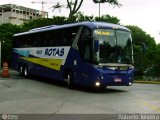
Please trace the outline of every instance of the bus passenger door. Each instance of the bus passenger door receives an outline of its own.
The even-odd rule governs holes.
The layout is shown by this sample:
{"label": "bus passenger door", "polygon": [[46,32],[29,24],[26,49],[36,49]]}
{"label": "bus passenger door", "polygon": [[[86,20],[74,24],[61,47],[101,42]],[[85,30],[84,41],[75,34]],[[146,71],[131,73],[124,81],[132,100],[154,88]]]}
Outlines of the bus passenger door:
{"label": "bus passenger door", "polygon": [[77,71],[78,73],[77,82],[79,82],[81,84],[89,84],[90,82],[91,73],[91,69],[90,69],[91,64],[90,64],[92,60],[92,41],[89,36],[90,36],[90,32],[91,33],[89,29],[88,28],[84,28],[81,35],[79,40],[78,43],[78,48],[81,59],[78,65]]}

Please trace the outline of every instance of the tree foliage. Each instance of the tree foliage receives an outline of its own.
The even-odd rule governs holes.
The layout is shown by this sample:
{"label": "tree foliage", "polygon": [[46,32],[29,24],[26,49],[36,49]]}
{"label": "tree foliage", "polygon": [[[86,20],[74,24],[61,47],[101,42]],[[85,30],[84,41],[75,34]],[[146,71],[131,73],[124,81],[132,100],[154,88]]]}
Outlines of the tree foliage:
{"label": "tree foliage", "polygon": [[112,5],[120,7],[121,6],[123,6],[117,1],[119,0],[93,0],[94,3],[105,3],[105,2]]}
{"label": "tree foliage", "polygon": [[34,28],[46,26],[55,24],[56,25],[60,25],[70,23],[76,22],[87,21],[100,21],[112,23],[119,24],[120,20],[116,17],[108,15],[102,15],[102,17],[101,18],[97,17],[89,16],[85,15],[81,12],[77,12],[74,16],[70,17],[58,16],[53,16],[53,18],[52,19],[42,18],[33,20],[29,22],[24,23],[22,26],[23,31],[27,31]]}
{"label": "tree foliage", "polygon": [[2,59],[1,57],[2,62],[5,61],[9,61],[10,63],[11,57],[12,41],[13,35],[18,32],[21,32],[21,30],[20,26],[9,24],[11,23],[7,23],[5,24],[1,24],[0,27],[0,33],[1,49],[1,53],[2,53],[1,55]]}
{"label": "tree foliage", "polygon": [[121,21],[116,17],[108,15],[103,15],[99,18],[100,17],[95,17],[95,21],[100,21],[112,23],[117,24],[121,24],[119,22]]}
{"label": "tree foliage", "polygon": [[[84,1],[85,0],[74,0],[74,2],[71,0],[67,0],[67,7],[69,10],[69,18],[74,16],[79,10],[81,8],[82,4]],[[118,0],[93,0],[94,3],[107,3],[111,5],[118,6],[118,7],[122,6],[119,2]],[[56,9],[62,10],[60,9],[66,5],[61,5],[60,1],[59,3],[58,1],[57,4],[51,7],[53,10],[54,11]]]}
{"label": "tree foliage", "polygon": [[70,17],[71,17],[76,13],[77,13],[81,6],[83,2],[83,0],[75,0],[75,2],[72,2],[72,0],[68,1],[70,0],[67,0],[68,7],[70,11],[69,16]]}
{"label": "tree foliage", "polygon": [[[160,47],[158,47],[153,37],[152,37],[140,28],[136,26],[126,26],[131,30],[134,46],[134,55],[135,67],[137,70],[137,74],[140,75],[158,76],[160,75],[160,68],[159,70],[160,65],[158,61],[160,60]],[[141,52],[142,46],[141,48],[143,42],[146,45],[147,49],[147,51],[145,53]]]}
{"label": "tree foliage", "polygon": [[38,18],[40,19],[35,19],[28,22],[25,22],[22,26],[22,31],[27,31],[34,28],[46,26],[53,24],[53,19],[47,18],[48,19],[44,18]]}

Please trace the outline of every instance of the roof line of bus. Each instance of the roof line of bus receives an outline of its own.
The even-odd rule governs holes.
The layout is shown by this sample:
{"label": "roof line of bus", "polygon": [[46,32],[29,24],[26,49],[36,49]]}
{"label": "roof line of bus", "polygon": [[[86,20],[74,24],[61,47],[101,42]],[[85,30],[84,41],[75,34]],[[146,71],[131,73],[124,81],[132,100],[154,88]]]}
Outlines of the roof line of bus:
{"label": "roof line of bus", "polygon": [[105,28],[115,28],[113,27],[117,28],[116,27],[127,31],[131,31],[129,29],[120,25],[110,23],[102,22],[95,22],[85,21],[83,22],[75,23],[60,25],[53,25],[41,27],[32,29],[26,32],[18,33],[13,36],[17,36],[22,35],[35,33],[48,31],[56,29],[59,29],[72,27],[81,26],[85,26],[91,28],[96,28],[100,27],[101,28],[103,26],[105,26]]}

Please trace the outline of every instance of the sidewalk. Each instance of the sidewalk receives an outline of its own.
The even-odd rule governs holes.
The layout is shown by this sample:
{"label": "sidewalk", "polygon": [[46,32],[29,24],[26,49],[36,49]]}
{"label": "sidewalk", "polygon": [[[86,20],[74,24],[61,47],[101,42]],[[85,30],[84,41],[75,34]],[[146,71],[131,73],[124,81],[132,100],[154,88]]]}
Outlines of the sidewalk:
{"label": "sidewalk", "polygon": [[160,81],[143,81],[135,80],[134,83],[138,83],[147,84],[160,84]]}

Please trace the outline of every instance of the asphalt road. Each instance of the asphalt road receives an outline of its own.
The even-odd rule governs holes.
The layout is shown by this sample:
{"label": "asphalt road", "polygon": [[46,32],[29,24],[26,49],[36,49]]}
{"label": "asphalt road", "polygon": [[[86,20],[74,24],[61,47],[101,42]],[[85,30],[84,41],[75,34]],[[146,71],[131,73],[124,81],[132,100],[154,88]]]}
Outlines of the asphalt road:
{"label": "asphalt road", "polygon": [[156,113],[160,114],[160,85],[146,84],[136,84],[136,83],[129,87],[121,86],[112,87],[108,87],[103,91],[94,92],[86,88],[77,87],[77,89],[72,90],[67,88],[65,84],[63,83],[52,82],[44,78],[32,78],[28,79],[21,77],[19,77],[17,72],[12,71],[10,78],[0,78],[0,113],[24,114],[69,114],[107,114],[138,113],[143,113],[141,114],[149,113],[156,114]]}

